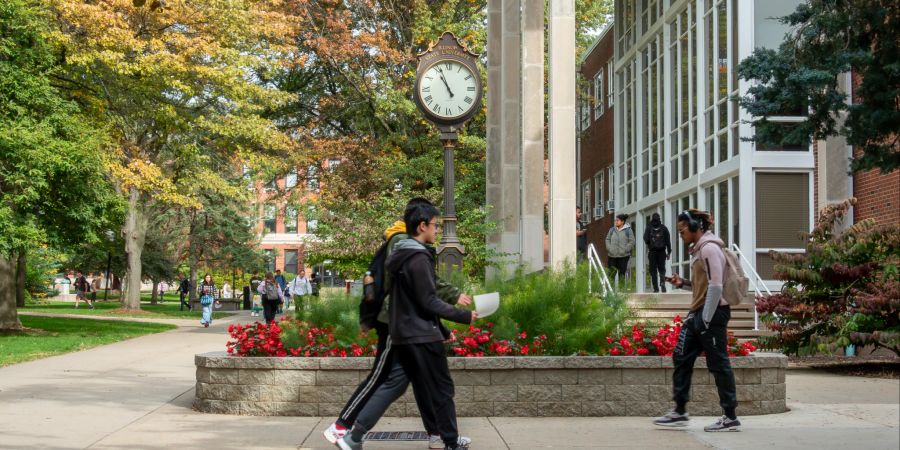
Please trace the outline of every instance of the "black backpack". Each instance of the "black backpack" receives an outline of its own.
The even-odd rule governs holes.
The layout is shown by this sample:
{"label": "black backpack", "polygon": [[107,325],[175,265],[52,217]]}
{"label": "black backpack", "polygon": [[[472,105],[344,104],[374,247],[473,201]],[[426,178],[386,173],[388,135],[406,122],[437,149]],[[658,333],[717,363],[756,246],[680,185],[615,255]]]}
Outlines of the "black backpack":
{"label": "black backpack", "polygon": [[360,301],[359,312],[359,321],[370,328],[374,328],[378,315],[381,311],[385,296],[384,279],[385,281],[385,264],[387,256],[390,239],[381,245],[374,255],[367,269],[371,274],[374,279],[374,300],[367,303],[364,292]]}
{"label": "black backpack", "polygon": [[649,245],[651,250],[663,250],[667,248],[666,238],[665,237],[665,230],[663,226],[658,226],[660,227],[650,229],[650,241]]}

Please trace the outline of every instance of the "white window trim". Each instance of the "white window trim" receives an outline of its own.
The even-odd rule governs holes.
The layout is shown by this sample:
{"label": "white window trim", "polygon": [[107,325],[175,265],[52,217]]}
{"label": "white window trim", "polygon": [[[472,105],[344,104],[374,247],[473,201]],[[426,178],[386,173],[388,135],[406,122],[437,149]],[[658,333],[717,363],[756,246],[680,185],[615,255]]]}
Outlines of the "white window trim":
{"label": "white window trim", "polygon": [[594,77],[594,97],[594,120],[598,120],[605,112],[604,103],[604,91],[603,87],[604,79],[604,70],[602,68]]}

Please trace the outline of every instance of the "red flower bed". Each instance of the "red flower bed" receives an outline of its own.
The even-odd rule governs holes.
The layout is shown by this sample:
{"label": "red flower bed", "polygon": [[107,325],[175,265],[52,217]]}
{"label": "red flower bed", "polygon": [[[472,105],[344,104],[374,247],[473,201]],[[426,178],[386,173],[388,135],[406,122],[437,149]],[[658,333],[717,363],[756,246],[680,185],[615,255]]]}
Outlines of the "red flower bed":
{"label": "red flower bed", "polygon": [[[655,334],[648,334],[643,324],[634,325],[629,332],[617,337],[606,337],[611,346],[608,354],[612,356],[671,356],[678,341],[678,337],[681,331],[683,322],[680,316],[676,316],[671,324],[666,324],[659,328]],[[746,356],[751,352],[756,350],[756,346],[750,341],[739,343],[733,333],[728,332],[727,349],[729,357]]]}
{"label": "red flower bed", "polygon": [[373,356],[375,346],[371,339],[365,346],[352,341],[348,346],[339,342],[335,339],[332,329],[328,328],[313,327],[303,322],[295,321],[279,321],[268,325],[258,322],[245,325],[230,325],[228,330],[232,339],[226,345],[227,353],[239,356],[274,356],[281,357],[290,356],[323,357]]}
{"label": "red flower bed", "polygon": [[493,334],[493,323],[489,322],[482,328],[471,326],[459,333],[456,329],[451,331],[451,336],[449,340],[449,351],[451,356],[470,357],[497,356],[536,356],[544,354],[544,347],[547,337],[542,335],[529,339],[525,331],[520,332],[514,340],[497,339]]}

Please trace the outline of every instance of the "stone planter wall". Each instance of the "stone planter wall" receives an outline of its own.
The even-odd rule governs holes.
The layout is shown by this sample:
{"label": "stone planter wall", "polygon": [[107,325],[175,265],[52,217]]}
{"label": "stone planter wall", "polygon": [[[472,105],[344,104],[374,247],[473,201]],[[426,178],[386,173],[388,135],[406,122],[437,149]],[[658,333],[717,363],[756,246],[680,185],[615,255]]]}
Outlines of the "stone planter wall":
{"label": "stone planter wall", "polygon": [[[671,395],[672,362],[670,357],[527,357],[449,358],[456,389],[455,400],[458,416],[653,416],[662,414],[672,407]],[[194,406],[198,411],[227,414],[305,416],[336,416],[360,381],[365,378],[372,364],[372,358],[295,358],[233,357],[221,352],[196,355],[197,380]],[[731,359],[737,381],[738,415],[751,415],[786,412],[785,372],[788,358],[781,354],[757,353],[750,356]],[[707,370],[704,358],[698,358],[693,377],[692,400],[687,409],[694,415],[721,415],[713,378]],[[387,411],[389,416],[418,416],[411,389]]]}

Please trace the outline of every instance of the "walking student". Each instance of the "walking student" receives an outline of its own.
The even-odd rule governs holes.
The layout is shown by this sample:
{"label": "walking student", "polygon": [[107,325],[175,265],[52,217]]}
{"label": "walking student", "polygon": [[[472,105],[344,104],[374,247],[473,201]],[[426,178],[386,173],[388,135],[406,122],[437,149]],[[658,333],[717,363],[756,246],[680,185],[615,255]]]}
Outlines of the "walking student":
{"label": "walking student", "polygon": [[653,213],[650,223],[644,234],[643,239],[648,250],[648,257],[650,269],[650,274],[654,292],[666,292],[666,288],[664,282],[666,260],[670,259],[671,247],[670,233],[667,227],[662,224],[659,213]]}
{"label": "walking student", "polygon": [[300,269],[298,276],[294,278],[287,288],[288,295],[286,301],[285,308],[290,308],[290,299],[292,298],[294,302],[294,306],[296,314],[299,315],[301,308],[309,308],[308,299],[312,292],[312,286],[306,275],[305,269]]}
{"label": "walking student", "polygon": [[[367,431],[371,430],[390,405],[406,391],[409,380],[394,355],[389,336],[389,291],[392,278],[385,268],[385,261],[393,252],[398,243],[409,238],[404,221],[397,221],[382,234],[384,242],[375,255],[368,269],[375,279],[374,299],[363,299],[360,305],[360,326],[363,331],[374,329],[378,338],[377,353],[371,372],[352,395],[334,423],[324,432],[326,439],[342,448],[361,449],[363,437]],[[444,443],[440,436],[431,408],[423,403],[420,396],[415,397],[425,429],[429,436],[429,448],[444,448]],[[453,286],[437,277],[436,282],[437,295],[444,303],[465,306],[471,305],[471,298]],[[433,205],[425,198],[413,198],[407,204],[407,211],[418,205]],[[470,438],[459,436],[458,443],[465,445],[471,442]],[[426,246],[431,253],[434,247]],[[348,434],[352,426],[353,432]]]}
{"label": "walking student", "polygon": [[210,326],[212,319],[212,305],[214,301],[218,296],[218,292],[210,274],[206,274],[202,282],[198,288],[198,294],[202,308],[202,314],[201,323],[205,328]]}
{"label": "walking student", "polygon": [[688,401],[694,364],[701,352],[705,352],[709,372],[713,374],[724,415],[714,423],[703,428],[707,432],[730,431],[740,431],[741,424],[736,415],[737,406],[735,380],[726,349],[727,341],[727,326],[731,316],[730,307],[722,296],[726,266],[726,259],[723,251],[724,243],[710,231],[713,222],[710,213],[691,209],[683,212],[677,218],[677,232],[689,247],[691,259],[691,280],[683,279],[676,274],[666,280],[677,288],[692,289],[692,304],[681,330],[676,347],[673,352],[674,371],[673,376],[673,399],[676,407],[665,415],[654,420],[655,425],[665,427],[684,427],[689,421],[686,405]]}
{"label": "walking student", "polygon": [[251,288],[251,301],[252,299],[251,316],[259,317],[259,313],[262,309],[260,305],[257,300],[258,289],[262,281],[258,273],[254,273],[250,280]]}
{"label": "walking student", "polygon": [[91,301],[87,296],[91,289],[90,283],[88,281],[81,271],[77,271],[74,283],[76,296],[75,301],[75,308],[78,308],[79,304],[79,300],[86,302],[90,309],[95,309]]}
{"label": "walking student", "polygon": [[635,244],[635,237],[633,231],[627,222],[628,218],[627,214],[617,214],[613,227],[609,231],[605,240],[608,256],[608,267],[615,270],[616,285],[620,278],[624,280],[625,275],[627,271],[629,259]]}
{"label": "walking student", "polygon": [[190,281],[186,279],[182,273],[179,273],[178,276],[179,281],[179,285],[178,290],[180,298],[180,310],[183,310],[186,305],[190,312],[191,308],[190,303],[186,301],[186,297],[189,299],[190,287]]}
{"label": "walking student", "polygon": [[267,272],[264,281],[258,285],[258,291],[261,295],[261,299],[263,307],[265,323],[269,324],[273,322],[279,305],[283,303],[284,299],[284,293],[274,276],[272,272]]}
{"label": "walking student", "polygon": [[[286,290],[287,286],[287,282],[285,278],[280,269],[276,269],[275,276],[275,280],[283,294]],[[277,313],[281,315],[282,311],[281,304],[278,305]]]}

